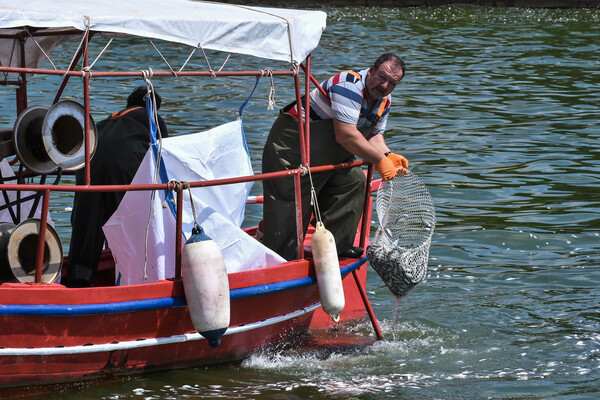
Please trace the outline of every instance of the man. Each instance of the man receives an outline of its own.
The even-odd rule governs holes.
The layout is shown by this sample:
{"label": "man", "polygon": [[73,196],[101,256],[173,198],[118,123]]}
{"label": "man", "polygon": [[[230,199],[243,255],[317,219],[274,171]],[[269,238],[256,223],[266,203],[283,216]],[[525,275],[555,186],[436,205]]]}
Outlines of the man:
{"label": "man", "polygon": [[[406,73],[404,62],[394,54],[388,53],[380,56],[370,68],[360,71],[344,71],[328,79],[310,93],[310,166],[333,164],[353,161],[356,156],[374,164],[376,169],[384,180],[391,180],[399,173],[406,173],[409,161],[402,156],[391,152],[383,137],[391,102],[390,94]],[[352,246],[362,211],[366,180],[361,167],[311,174],[321,216],[325,226],[334,236],[339,256],[358,257],[364,252],[362,248]],[[293,176],[264,181],[264,196],[263,243],[286,259],[290,260],[297,257],[297,242],[295,224],[295,204]],[[296,104],[292,103],[283,109],[272,127],[263,152],[262,164],[264,173],[298,168],[301,164],[297,118],[298,113]],[[310,206],[310,184],[308,176],[303,176],[302,182],[303,231],[307,230],[310,216],[313,210]]]}
{"label": "man", "polygon": [[[147,86],[137,87],[128,97],[126,108],[114,114],[97,124],[98,138],[96,151],[91,161],[90,174],[92,185],[107,185],[130,184],[150,145],[150,127],[146,107]],[[75,193],[71,222],[72,230],[67,271],[67,278],[62,280],[64,285],[72,287],[89,287],[97,269],[105,238],[102,227],[117,208],[126,192],[117,192],[79,192]],[[168,136],[166,124],[158,115],[158,127],[163,138]],[[75,173],[77,185],[85,185],[84,168]],[[156,108],[160,110],[161,98],[155,91]]]}

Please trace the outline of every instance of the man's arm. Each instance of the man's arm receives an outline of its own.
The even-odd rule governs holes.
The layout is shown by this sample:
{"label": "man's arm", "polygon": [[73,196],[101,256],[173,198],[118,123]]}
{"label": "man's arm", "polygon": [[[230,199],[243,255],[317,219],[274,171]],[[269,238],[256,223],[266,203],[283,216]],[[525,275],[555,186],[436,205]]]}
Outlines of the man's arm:
{"label": "man's arm", "polygon": [[333,118],[334,131],[336,141],[349,152],[359,157],[372,164],[377,164],[385,156],[384,153],[388,150],[382,135],[374,135],[377,136],[381,136],[381,140],[383,143],[383,148],[378,140],[374,143],[367,141],[354,124],[345,123]]}
{"label": "man's arm", "polygon": [[387,145],[384,136],[381,134],[375,134],[369,141],[371,144],[384,153],[387,153],[391,151]]}

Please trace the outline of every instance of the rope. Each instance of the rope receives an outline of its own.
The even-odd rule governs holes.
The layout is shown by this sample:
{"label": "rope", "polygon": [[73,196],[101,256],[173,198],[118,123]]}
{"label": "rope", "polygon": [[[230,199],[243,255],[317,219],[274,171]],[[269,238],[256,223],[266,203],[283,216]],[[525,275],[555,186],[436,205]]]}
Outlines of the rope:
{"label": "rope", "polygon": [[[86,23],[85,21],[86,29],[78,46],[74,53],[71,61],[69,65],[73,65],[77,56],[85,41],[86,37],[88,37],[89,33],[89,26],[90,24],[89,17],[86,17]],[[87,71],[83,71],[84,73],[82,77],[83,79],[85,76],[85,72]],[[67,70],[63,76],[66,76],[68,71]]]}
{"label": "rope", "polygon": [[[29,36],[37,46],[46,58],[51,64],[55,71],[57,69],[55,65],[52,61],[48,55],[39,44],[31,34],[28,29],[27,32]],[[85,33],[83,37],[85,38]],[[78,51],[77,49],[76,53]]]}
{"label": "rope", "polygon": [[[275,17],[276,18],[282,19],[286,22],[287,26],[288,40],[290,52],[291,59],[290,61],[293,66],[295,64],[294,60],[294,56],[292,42],[290,22],[287,18],[271,13],[265,11],[259,10],[245,6],[241,5],[232,5],[236,7],[243,8],[250,11],[257,12]],[[297,65],[296,67],[296,73],[297,71]]]}
{"label": "rope", "polygon": [[311,204],[315,210],[314,215],[315,213],[315,218],[317,222],[322,222],[321,217],[316,191],[312,180],[312,176],[310,171],[310,167],[308,165],[305,167],[308,173],[310,184],[311,200]]}
{"label": "rope", "polygon": [[214,71],[211,66],[207,56],[204,50],[200,44],[198,44],[198,46],[201,50],[206,61],[207,65],[212,77],[215,77],[216,75]]}
{"label": "rope", "polygon": [[273,77],[273,72],[270,68],[265,70],[261,70],[261,76],[265,76],[266,75],[270,77],[271,85],[268,98],[268,103],[267,110],[273,110],[276,105],[274,98],[275,92],[274,82]]}
{"label": "rope", "polygon": [[188,57],[184,63],[181,67],[178,72],[181,72],[187,64],[192,57],[195,52],[197,49],[198,48],[193,48],[193,49]]}
{"label": "rope", "polygon": [[103,54],[112,42],[113,40],[113,38],[112,37],[109,41],[101,51],[88,68],[91,70],[91,69],[98,60]]}
{"label": "rope", "polygon": [[187,188],[189,195],[189,199],[191,206],[193,217],[194,225],[195,229],[197,226],[199,229],[199,225],[197,221],[197,217],[192,193],[190,184],[186,181],[182,181],[181,183],[183,187],[184,191]]}
{"label": "rope", "polygon": [[222,65],[219,69],[218,72],[220,72],[225,66],[229,59],[231,55],[231,53],[229,53],[226,58]]}
{"label": "rope", "polygon": [[82,72],[81,79],[83,81],[85,80],[85,76],[87,72],[88,74],[89,72],[90,78],[92,77],[91,66],[86,66],[88,67],[83,67],[81,71]]}
{"label": "rope", "polygon": [[177,74],[160,51],[156,46],[151,39],[148,39],[150,43],[154,48],[160,56],[171,71],[176,78],[177,76]]}

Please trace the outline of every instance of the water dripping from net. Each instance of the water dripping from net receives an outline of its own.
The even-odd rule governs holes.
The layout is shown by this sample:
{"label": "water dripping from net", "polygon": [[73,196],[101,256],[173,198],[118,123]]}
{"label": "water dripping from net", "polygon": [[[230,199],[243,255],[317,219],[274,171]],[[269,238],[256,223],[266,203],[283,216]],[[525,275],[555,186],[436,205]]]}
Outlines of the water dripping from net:
{"label": "water dripping from net", "polygon": [[395,336],[397,323],[398,317],[398,313],[400,302],[402,296],[395,296],[396,300],[395,302],[393,318],[392,327],[392,338],[395,342],[396,337]]}

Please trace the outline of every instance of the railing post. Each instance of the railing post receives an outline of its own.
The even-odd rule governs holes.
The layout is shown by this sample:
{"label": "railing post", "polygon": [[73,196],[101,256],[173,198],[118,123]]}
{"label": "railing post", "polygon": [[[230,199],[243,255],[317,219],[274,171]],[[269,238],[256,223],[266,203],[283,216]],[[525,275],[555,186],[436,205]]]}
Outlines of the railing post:
{"label": "railing post", "polygon": [[48,217],[49,200],[50,194],[50,189],[45,189],[43,196],[40,223],[38,234],[37,253],[36,262],[35,283],[42,283],[42,276],[44,255],[46,240],[46,229]]}
{"label": "railing post", "polygon": [[303,226],[302,207],[301,184],[301,174],[294,174],[294,184],[295,196],[296,216],[297,240],[297,259],[304,259],[304,237]]}
{"label": "railing post", "polygon": [[177,191],[177,204],[175,242],[175,278],[181,278],[181,261],[182,251],[183,211],[183,194],[184,190],[183,185],[177,185],[179,189]]}
{"label": "railing post", "polygon": [[365,248],[366,239],[369,235],[370,231],[370,227],[369,224],[370,218],[367,217],[370,211],[369,208],[371,206],[371,202],[369,201],[371,197],[371,187],[373,176],[374,166],[369,163],[368,167],[366,179],[366,183],[363,208],[361,228],[360,232],[359,247]]}

